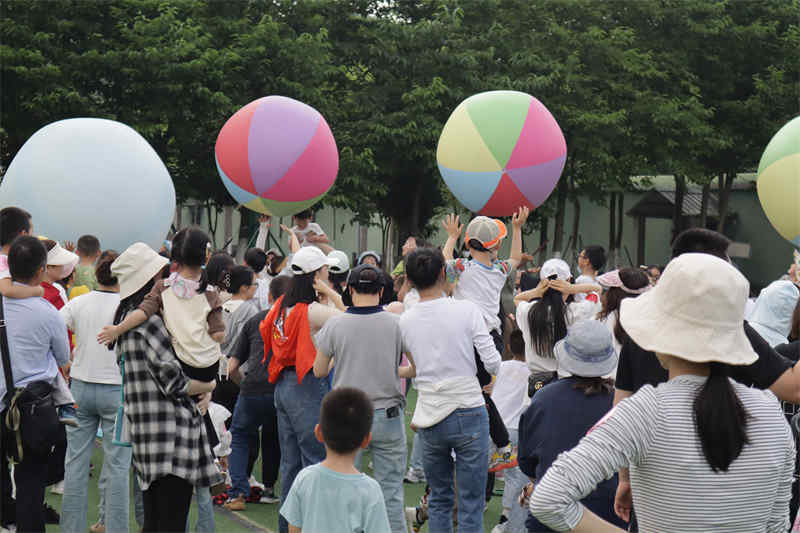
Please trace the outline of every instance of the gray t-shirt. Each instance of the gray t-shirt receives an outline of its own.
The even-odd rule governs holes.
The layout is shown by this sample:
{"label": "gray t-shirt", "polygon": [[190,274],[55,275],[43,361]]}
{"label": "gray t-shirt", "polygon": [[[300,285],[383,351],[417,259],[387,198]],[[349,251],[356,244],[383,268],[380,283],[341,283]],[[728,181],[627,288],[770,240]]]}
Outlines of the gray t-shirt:
{"label": "gray t-shirt", "polygon": [[330,318],[314,338],[315,344],[320,351],[335,358],[332,388],[353,387],[363,390],[372,401],[376,409],[398,406],[404,407],[405,399],[400,387],[398,371],[402,355],[402,340],[398,316],[384,310],[379,306],[372,307],[350,307],[347,312]]}
{"label": "gray t-shirt", "polygon": [[251,397],[274,393],[274,385],[268,382],[267,373],[271,352],[266,362],[262,363],[264,355],[264,344],[259,329],[260,322],[266,317],[268,310],[264,310],[256,313],[245,322],[228,356],[239,360],[242,379],[240,386],[240,395]]}

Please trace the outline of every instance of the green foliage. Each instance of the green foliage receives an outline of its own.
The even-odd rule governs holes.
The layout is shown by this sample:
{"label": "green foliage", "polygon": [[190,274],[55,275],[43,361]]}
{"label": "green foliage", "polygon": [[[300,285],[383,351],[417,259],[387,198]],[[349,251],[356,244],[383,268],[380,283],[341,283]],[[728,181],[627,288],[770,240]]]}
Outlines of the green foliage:
{"label": "green foliage", "polygon": [[106,117],[128,123],[148,139],[169,167],[180,199],[195,198],[217,208],[233,202],[218,178],[212,150],[221,125],[240,107],[261,96],[281,93],[319,108],[332,127],[340,152],[340,177],[324,202],[352,210],[361,222],[370,223],[377,214],[392,219],[403,235],[429,229],[432,214],[455,203],[439,177],[434,154],[443,123],[461,100],[482,90],[511,89],[532,93],[548,107],[562,126],[568,145],[568,161],[561,187],[536,213],[530,225],[555,215],[559,248],[565,203],[580,192],[603,204],[610,193],[630,188],[629,175],[674,172],[702,184],[718,174],[753,169],[769,137],[797,112],[799,12],[794,0],[566,0],[326,0],[294,2],[209,2],[198,0],[118,0],[111,2],[5,0],[0,19],[1,106],[0,161],[4,169],[28,137],[49,122],[76,116]]}

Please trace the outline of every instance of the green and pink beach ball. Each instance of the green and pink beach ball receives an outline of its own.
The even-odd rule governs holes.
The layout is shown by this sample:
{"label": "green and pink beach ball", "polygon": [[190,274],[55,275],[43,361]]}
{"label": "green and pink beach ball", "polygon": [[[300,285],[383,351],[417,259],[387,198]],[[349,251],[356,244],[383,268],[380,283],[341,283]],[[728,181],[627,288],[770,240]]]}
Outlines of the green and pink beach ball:
{"label": "green and pink beach ball", "polygon": [[550,112],[539,100],[528,94],[514,91],[493,91],[476,94],[465,100],[453,111],[443,129],[437,148],[437,160],[440,172],[449,189],[460,202],[471,211],[485,216],[509,216],[523,206],[533,209],[543,203],[554,189],[562,173],[566,159],[566,142],[558,124]]}

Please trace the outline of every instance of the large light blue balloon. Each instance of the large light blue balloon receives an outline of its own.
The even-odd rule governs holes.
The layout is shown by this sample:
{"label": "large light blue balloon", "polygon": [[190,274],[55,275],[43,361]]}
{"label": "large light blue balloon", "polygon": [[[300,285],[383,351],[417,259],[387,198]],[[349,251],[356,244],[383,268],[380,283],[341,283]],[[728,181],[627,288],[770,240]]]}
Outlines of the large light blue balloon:
{"label": "large light blue balloon", "polygon": [[144,138],[127,125],[110,120],[91,118],[77,118],[59,121],[45,126],[28,139],[13,159],[0,185],[0,207],[19,206],[32,214],[35,233],[59,241],[67,240],[76,241],[81,235],[90,234],[98,237],[104,249],[113,248],[122,253],[133,242],[144,242],[158,251],[168,231],[176,208],[175,189],[168,171],[156,152]]}

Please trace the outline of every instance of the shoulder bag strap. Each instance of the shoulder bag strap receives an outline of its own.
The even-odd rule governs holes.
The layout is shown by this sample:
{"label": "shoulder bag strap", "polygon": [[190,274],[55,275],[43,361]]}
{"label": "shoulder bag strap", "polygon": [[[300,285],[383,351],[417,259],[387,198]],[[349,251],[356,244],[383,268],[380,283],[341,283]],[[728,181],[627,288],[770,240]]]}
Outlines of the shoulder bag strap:
{"label": "shoulder bag strap", "polygon": [[5,376],[6,386],[6,398],[10,398],[13,393],[15,388],[12,373],[10,359],[10,353],[4,316],[3,298],[0,294],[0,352],[2,352],[2,359],[3,371]]}

